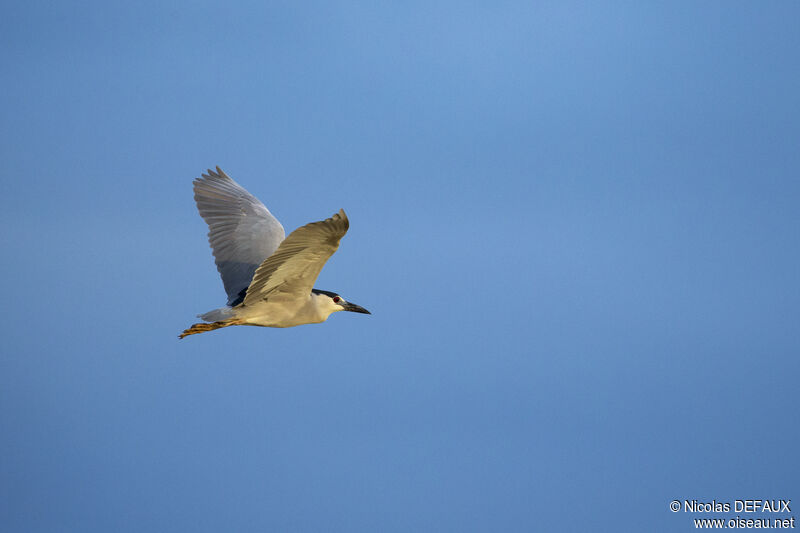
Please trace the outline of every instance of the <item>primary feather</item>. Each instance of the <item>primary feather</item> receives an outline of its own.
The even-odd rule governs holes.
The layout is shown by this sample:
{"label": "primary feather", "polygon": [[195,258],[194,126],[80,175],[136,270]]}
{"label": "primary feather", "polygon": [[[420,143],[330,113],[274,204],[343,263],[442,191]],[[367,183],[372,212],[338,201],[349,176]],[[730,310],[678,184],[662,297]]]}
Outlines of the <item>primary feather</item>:
{"label": "primary feather", "polygon": [[280,223],[259,200],[250,194],[217,166],[215,171],[209,170],[193,182],[195,200],[200,214],[209,227],[208,239],[213,251],[217,268],[221,276],[228,298],[227,305],[232,306],[240,303],[244,292],[250,284],[259,265],[277,249],[285,235],[284,229]]}
{"label": "primary feather", "polygon": [[349,228],[349,221],[343,209],[324,221],[310,223],[295,230],[281,243],[276,251],[265,260],[257,270],[244,298],[244,305],[252,305],[260,300],[264,300],[278,293],[294,296],[308,295],[311,291],[314,283],[325,263],[337,249],[340,241]]}

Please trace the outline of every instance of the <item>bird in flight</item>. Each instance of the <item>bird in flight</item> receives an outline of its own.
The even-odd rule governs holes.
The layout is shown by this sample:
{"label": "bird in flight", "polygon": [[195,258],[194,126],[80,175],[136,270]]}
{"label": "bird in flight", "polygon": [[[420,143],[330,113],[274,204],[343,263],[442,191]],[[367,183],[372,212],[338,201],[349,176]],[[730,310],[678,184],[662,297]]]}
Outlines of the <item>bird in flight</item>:
{"label": "bird in flight", "polygon": [[227,306],[198,315],[205,322],[195,324],[182,332],[178,338],[235,325],[249,325],[282,328],[325,321],[332,312],[347,311],[370,314],[366,309],[347,301],[337,293],[312,288],[325,263],[338,248],[339,242],[349,229],[349,221],[343,209],[326,220],[306,224],[285,237],[284,228],[262,203],[216,166],[216,172],[209,170],[193,182],[194,196],[200,214],[209,227],[209,242],[228,297]]}

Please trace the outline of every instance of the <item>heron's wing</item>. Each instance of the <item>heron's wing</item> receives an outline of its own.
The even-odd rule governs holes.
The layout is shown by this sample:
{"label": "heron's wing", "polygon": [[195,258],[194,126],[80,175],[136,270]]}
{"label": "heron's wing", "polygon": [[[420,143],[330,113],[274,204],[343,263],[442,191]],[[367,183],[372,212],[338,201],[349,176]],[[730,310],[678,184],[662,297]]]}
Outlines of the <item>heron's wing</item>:
{"label": "heron's wing", "polygon": [[341,238],[345,235],[349,227],[349,222],[344,210],[323,221],[310,223],[295,230],[283,241],[275,252],[263,262],[256,272],[252,282],[247,290],[243,305],[250,305],[273,295],[282,294],[297,296],[310,294],[314,283],[325,263],[337,249]]}
{"label": "heron's wing", "polygon": [[241,302],[242,297],[259,265],[277,249],[285,234],[282,226],[263,204],[228,176],[217,166],[215,171],[209,170],[193,182],[194,196],[200,214],[209,226],[209,242],[228,297],[228,305],[235,305]]}

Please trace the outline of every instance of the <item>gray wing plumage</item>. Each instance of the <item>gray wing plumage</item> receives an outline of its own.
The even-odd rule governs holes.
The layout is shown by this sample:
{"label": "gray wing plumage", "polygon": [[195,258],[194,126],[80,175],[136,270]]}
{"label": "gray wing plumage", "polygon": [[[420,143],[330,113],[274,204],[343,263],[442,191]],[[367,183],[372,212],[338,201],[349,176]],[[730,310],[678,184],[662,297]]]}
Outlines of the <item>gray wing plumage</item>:
{"label": "gray wing plumage", "polygon": [[262,203],[233,180],[218,167],[216,172],[209,170],[193,182],[194,196],[200,214],[209,227],[209,242],[228,297],[228,305],[234,305],[241,297],[242,292],[249,286],[259,265],[278,248],[285,235],[284,228]]}
{"label": "gray wing plumage", "polygon": [[282,242],[276,251],[263,262],[256,272],[246,294],[243,305],[249,305],[278,294],[285,294],[295,296],[305,296],[311,293],[313,285],[325,263],[337,249],[341,238],[345,235],[349,227],[349,222],[344,210],[323,221],[310,223],[295,230]]}

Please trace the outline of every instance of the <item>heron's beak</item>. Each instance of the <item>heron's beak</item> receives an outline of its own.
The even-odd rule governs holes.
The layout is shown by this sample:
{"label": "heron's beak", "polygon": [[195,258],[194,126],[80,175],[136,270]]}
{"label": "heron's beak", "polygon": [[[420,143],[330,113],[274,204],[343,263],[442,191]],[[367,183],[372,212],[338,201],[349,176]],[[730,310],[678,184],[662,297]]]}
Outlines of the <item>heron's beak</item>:
{"label": "heron's beak", "polygon": [[371,314],[369,311],[362,307],[358,305],[348,302],[346,302],[343,310],[348,311],[366,314]]}

